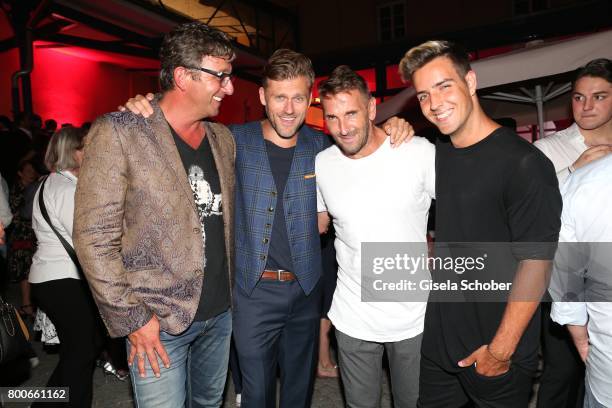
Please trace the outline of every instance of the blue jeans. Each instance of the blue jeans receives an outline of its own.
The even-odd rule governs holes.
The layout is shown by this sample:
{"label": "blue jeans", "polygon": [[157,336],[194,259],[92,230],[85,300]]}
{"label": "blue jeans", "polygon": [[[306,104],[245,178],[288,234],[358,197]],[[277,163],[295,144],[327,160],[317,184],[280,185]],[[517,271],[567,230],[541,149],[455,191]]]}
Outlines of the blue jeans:
{"label": "blue jeans", "polygon": [[605,405],[601,404],[595,397],[592,391],[588,382],[588,380],[585,380],[585,395],[583,408],[606,408]]}
{"label": "blue jeans", "polygon": [[[159,357],[160,377],[156,379],[147,360],[145,367],[146,378],[139,377],[137,364],[132,364],[130,372],[134,393],[135,405],[139,408],[161,407],[165,408],[194,407],[221,407],[227,372],[232,324],[231,310],[205,321],[196,321],[184,332],[176,336],[160,331],[160,339],[165,348],[171,362],[169,370],[165,368]],[[130,343],[126,340],[128,356],[130,352]]]}

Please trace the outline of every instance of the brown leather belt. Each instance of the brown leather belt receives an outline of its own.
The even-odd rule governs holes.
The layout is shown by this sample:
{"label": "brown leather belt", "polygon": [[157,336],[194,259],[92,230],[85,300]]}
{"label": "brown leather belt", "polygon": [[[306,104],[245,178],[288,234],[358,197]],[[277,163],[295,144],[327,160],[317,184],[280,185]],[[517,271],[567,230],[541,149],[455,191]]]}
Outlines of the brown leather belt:
{"label": "brown leather belt", "polygon": [[271,280],[284,281],[291,281],[296,280],[296,276],[292,272],[284,270],[264,270],[261,276],[261,279]]}

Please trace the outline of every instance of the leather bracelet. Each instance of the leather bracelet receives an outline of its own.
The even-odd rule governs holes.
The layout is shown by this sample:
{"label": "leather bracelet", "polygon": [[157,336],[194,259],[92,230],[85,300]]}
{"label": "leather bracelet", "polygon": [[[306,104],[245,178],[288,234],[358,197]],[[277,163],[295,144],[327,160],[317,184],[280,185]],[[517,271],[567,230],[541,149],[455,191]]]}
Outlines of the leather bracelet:
{"label": "leather bracelet", "polygon": [[490,351],[489,346],[488,344],[486,347],[486,349],[489,355],[495,359],[497,361],[502,363],[506,363],[511,361],[511,358],[507,359],[508,360],[503,360],[498,358]]}

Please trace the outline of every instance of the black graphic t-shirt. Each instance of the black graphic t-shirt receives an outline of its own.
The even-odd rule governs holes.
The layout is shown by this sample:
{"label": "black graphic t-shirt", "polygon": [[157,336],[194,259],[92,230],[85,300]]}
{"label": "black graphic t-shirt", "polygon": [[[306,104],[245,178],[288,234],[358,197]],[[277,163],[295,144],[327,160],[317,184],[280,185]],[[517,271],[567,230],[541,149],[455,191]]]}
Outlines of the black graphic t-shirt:
{"label": "black graphic t-shirt", "polygon": [[187,174],[200,220],[205,248],[203,288],[198,308],[194,320],[199,321],[207,320],[227,310],[230,305],[228,266],[226,256],[222,212],[222,197],[219,176],[207,135],[195,150],[181,139],[176,132],[172,129],[174,140]]}

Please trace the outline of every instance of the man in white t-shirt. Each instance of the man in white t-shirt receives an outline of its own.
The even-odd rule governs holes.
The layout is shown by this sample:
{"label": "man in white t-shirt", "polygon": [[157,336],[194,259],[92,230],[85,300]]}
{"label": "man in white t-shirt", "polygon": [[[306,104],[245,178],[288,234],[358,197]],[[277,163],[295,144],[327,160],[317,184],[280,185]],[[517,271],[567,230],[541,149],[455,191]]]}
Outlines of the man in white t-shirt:
{"label": "man in white t-shirt", "polygon": [[415,137],[408,143],[392,150],[383,130],[374,125],[376,105],[363,78],[346,66],[340,66],[334,70],[330,77],[318,86],[326,125],[336,144],[316,156],[316,171],[318,198],[318,211],[323,222],[333,219],[336,235],[335,245],[339,267],[337,284],[329,316],[337,331],[340,370],[348,407],[375,407],[379,405],[382,376],[382,357],[385,350],[389,359],[392,392],[395,406],[404,408],[417,406],[421,342],[426,301],[400,302],[362,302],[361,248],[363,242],[400,242],[425,243],[428,212],[435,189],[435,147],[423,138]]}

